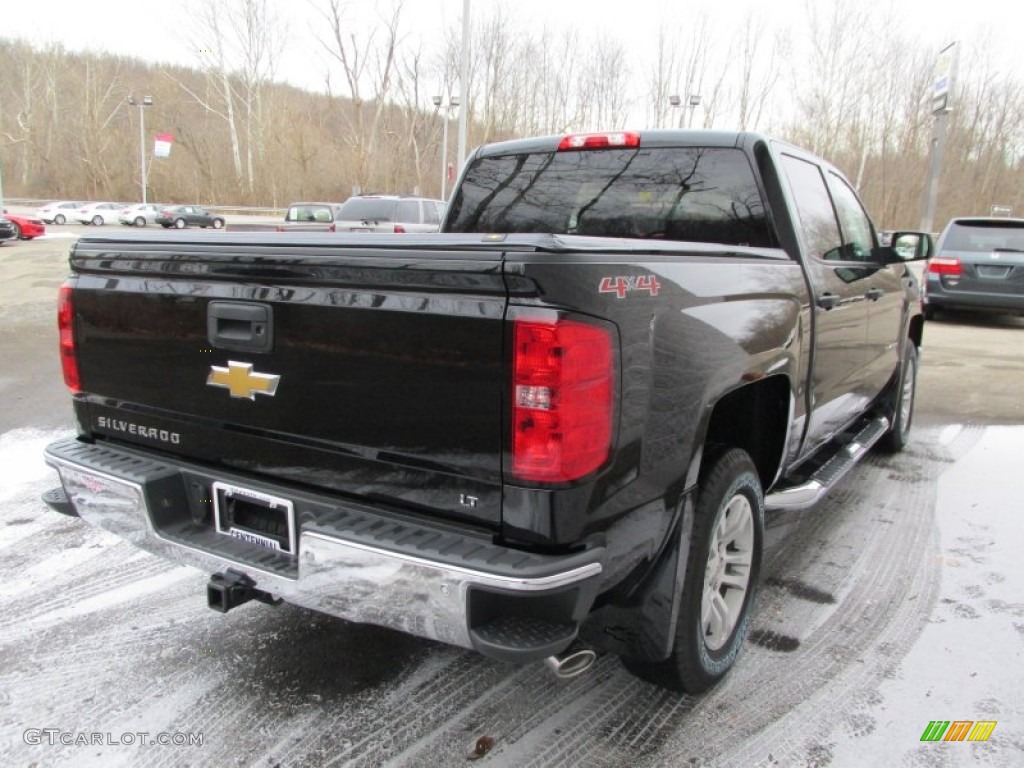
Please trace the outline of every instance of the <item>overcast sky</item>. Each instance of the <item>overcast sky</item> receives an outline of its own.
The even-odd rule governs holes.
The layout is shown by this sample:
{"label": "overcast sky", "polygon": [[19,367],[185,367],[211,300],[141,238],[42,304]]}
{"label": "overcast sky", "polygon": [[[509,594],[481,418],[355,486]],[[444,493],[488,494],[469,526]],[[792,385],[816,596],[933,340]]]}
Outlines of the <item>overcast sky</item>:
{"label": "overcast sky", "polygon": [[[37,6],[27,2],[5,3],[0,37],[26,39],[38,44],[57,40],[72,50],[104,51],[158,62],[197,65],[199,54],[191,40],[188,8],[196,6],[196,0],[49,0]],[[585,35],[605,33],[624,42],[640,59],[667,13],[678,20],[706,8],[715,27],[725,28],[748,7],[758,8],[771,23],[784,23],[803,31],[807,0],[673,0],[629,0],[617,3],[583,0],[505,0],[512,16],[525,26],[578,27]],[[1013,0],[891,0],[902,30],[935,50],[956,39],[966,44],[961,49],[968,51],[987,36],[986,49],[1024,81],[1024,57],[1021,53],[1024,24],[1024,4]],[[313,32],[320,18],[308,0],[271,0],[281,18],[286,20],[292,42],[280,64],[281,77],[295,84],[320,91],[327,62],[319,51]],[[403,28],[412,35],[422,35],[426,45],[441,39],[445,28],[459,25],[464,0],[405,0]],[[368,19],[391,6],[390,0],[347,0],[352,16]],[[484,16],[487,8],[503,0],[471,0],[472,14]],[[873,9],[887,8],[885,0],[838,0],[847,4],[868,4]]]}

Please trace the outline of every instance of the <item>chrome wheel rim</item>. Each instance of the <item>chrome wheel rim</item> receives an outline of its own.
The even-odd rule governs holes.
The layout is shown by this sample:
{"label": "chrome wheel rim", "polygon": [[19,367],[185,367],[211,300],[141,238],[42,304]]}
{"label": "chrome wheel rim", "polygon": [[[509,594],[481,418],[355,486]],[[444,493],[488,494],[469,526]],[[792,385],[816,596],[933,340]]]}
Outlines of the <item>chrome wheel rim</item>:
{"label": "chrome wheel rim", "polygon": [[736,494],[729,501],[720,515],[712,533],[705,575],[701,614],[702,634],[706,647],[712,651],[720,650],[728,641],[742,616],[749,586],[753,559],[754,539],[754,519],[751,504],[744,494]]}

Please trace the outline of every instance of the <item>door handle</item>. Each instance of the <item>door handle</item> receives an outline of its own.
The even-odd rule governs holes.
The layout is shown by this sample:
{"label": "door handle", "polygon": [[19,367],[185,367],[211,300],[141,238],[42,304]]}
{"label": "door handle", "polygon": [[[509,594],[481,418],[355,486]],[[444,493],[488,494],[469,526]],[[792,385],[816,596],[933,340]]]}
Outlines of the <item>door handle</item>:
{"label": "door handle", "polygon": [[273,317],[272,308],[268,305],[237,302],[214,301],[208,305],[207,320],[208,340],[213,347],[237,351],[260,352],[270,352],[273,348]]}
{"label": "door handle", "polygon": [[866,294],[866,298],[872,301],[877,301],[884,295],[884,291],[878,288],[873,288],[868,290]]}
{"label": "door handle", "polygon": [[837,295],[829,293],[825,293],[818,297],[817,298],[816,303],[818,307],[826,310],[830,310],[839,305],[841,298]]}

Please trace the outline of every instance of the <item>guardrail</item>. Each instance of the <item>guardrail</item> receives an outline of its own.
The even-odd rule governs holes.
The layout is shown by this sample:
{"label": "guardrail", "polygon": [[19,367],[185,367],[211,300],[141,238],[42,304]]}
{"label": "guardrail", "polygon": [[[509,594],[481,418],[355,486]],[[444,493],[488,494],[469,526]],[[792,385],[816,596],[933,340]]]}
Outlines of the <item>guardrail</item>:
{"label": "guardrail", "polygon": [[[269,216],[277,216],[283,218],[287,210],[287,206],[283,207],[269,207],[222,205],[204,205],[200,203],[165,203],[169,205],[178,204],[190,204],[199,205],[209,211],[222,214]],[[30,207],[39,207],[53,201],[54,198],[39,199],[15,197],[5,197],[3,201],[4,206],[10,205]],[[134,202],[124,202],[125,206],[134,205]],[[69,199],[78,199],[73,197]]]}

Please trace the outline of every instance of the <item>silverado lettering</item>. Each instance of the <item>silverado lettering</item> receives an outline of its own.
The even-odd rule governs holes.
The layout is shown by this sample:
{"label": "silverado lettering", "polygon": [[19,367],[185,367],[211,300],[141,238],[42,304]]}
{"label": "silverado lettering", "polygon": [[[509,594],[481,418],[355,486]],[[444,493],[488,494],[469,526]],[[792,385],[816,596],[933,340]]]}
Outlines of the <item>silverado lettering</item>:
{"label": "silverado lettering", "polygon": [[[923,322],[919,285],[907,262],[927,258],[933,245],[925,233],[895,233],[887,247],[842,172],[799,148],[756,133],[642,131],[545,137],[481,146],[470,155],[437,234],[139,232],[82,236],[71,249],[71,275],[59,296],[60,359],[82,433],[45,449],[65,494],[48,494],[52,508],[120,534],[146,550],[209,572],[208,605],[223,612],[252,599],[275,604],[282,599],[352,621],[380,624],[517,663],[546,659],[561,672],[583,670],[598,651],[614,653],[637,675],[671,689],[702,692],[726,675],[744,644],[759,577],[766,511],[806,508],[819,501],[874,444],[900,451],[909,439]],[[230,398],[207,385],[212,354],[292,382],[270,399],[245,376]],[[173,419],[174,433],[135,423],[137,413]]]}
{"label": "silverado lettering", "polygon": [[119,432],[176,444],[180,444],[181,438],[179,433],[140,425],[128,421],[99,416],[96,420],[97,427],[100,429]]}

